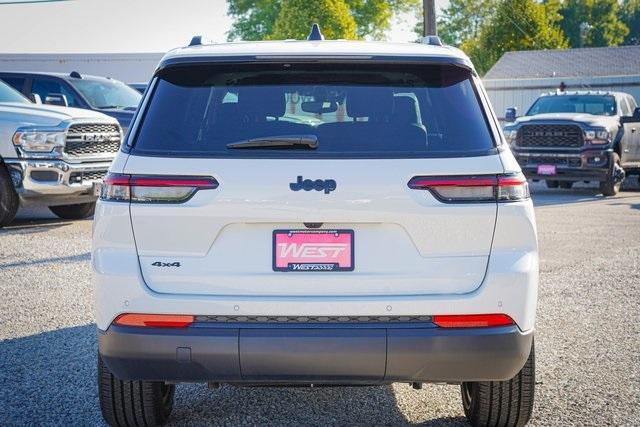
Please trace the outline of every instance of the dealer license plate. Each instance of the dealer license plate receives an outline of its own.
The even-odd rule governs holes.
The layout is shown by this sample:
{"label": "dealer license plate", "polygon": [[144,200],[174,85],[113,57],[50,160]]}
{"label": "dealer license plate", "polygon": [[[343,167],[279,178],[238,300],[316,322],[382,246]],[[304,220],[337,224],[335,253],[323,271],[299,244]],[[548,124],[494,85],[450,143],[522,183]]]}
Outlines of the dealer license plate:
{"label": "dealer license plate", "polygon": [[273,271],[321,272],[354,271],[354,234],[353,230],[273,230]]}
{"label": "dealer license plate", "polygon": [[551,165],[541,164],[542,165],[538,165],[537,170],[538,175],[556,175],[557,171],[556,172],[556,167],[555,165]]}

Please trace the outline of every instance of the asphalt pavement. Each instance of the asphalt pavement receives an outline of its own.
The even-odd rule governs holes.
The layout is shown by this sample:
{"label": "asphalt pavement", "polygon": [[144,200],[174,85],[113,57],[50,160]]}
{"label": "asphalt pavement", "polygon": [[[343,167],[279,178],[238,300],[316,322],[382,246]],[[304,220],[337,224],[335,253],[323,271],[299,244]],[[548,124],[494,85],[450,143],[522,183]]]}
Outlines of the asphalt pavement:
{"label": "asphalt pavement", "polygon": [[[533,186],[540,240],[541,274],[536,339],[537,376],[536,403],[531,425],[640,425],[640,188],[636,182],[615,198],[603,198],[592,185],[572,190],[549,190],[538,184]],[[97,348],[93,318],[90,254],[91,220],[71,221],[58,220],[45,209],[23,211],[15,223],[0,232],[0,425],[102,425],[97,397],[95,359]],[[426,384],[423,390],[415,390],[405,384],[357,388],[252,388],[224,386],[214,391],[197,384],[179,385],[171,425],[408,425],[466,425],[460,401],[459,386]]]}

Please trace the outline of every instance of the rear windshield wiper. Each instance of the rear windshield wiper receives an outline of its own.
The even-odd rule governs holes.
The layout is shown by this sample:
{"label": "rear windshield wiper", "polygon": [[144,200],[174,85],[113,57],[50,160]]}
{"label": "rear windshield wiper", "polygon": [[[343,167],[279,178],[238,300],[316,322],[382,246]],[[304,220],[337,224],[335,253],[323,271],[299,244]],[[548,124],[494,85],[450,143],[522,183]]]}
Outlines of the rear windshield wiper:
{"label": "rear windshield wiper", "polygon": [[318,147],[318,138],[314,135],[284,135],[282,136],[274,136],[260,137],[243,140],[227,144],[227,148],[252,148],[275,147],[298,147],[302,146],[307,148],[314,149]]}

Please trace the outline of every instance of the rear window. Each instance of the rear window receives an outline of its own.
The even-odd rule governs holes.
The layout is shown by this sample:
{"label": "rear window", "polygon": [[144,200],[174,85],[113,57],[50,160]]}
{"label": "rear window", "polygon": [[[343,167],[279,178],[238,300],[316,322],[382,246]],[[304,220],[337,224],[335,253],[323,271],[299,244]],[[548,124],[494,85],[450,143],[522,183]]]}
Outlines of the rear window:
{"label": "rear window", "polygon": [[[157,76],[157,82],[133,143],[132,151],[139,154],[200,157],[422,157],[463,156],[484,155],[496,147],[469,71],[451,65],[379,64],[319,64],[289,63],[291,64],[203,65],[168,68]],[[283,145],[242,147],[247,140],[288,138],[317,139],[317,145]]]}

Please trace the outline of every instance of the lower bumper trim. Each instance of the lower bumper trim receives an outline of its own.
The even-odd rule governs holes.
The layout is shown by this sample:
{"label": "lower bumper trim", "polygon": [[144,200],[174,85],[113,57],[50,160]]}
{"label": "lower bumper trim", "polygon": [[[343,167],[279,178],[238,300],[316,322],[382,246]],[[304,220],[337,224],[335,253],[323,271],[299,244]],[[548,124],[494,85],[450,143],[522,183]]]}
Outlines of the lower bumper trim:
{"label": "lower bumper trim", "polygon": [[193,327],[182,329],[139,328],[112,326],[106,331],[98,331],[100,355],[111,371],[121,379],[181,382],[275,383],[360,384],[403,382],[451,382],[510,379],[519,371],[528,357],[534,332],[523,333],[516,326],[464,329],[449,329],[437,328],[431,323],[409,327],[362,325],[316,328],[311,325],[278,327],[248,325],[233,327]]}

